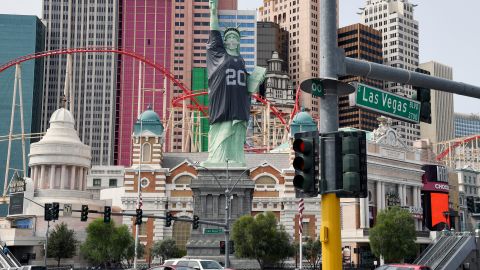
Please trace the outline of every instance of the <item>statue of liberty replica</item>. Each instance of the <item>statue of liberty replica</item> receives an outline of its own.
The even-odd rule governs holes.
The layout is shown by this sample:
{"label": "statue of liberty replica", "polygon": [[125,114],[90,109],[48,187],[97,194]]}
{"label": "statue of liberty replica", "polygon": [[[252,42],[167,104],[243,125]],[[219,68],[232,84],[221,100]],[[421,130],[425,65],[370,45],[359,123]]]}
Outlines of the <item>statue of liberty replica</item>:
{"label": "statue of liberty replica", "polygon": [[266,69],[257,66],[252,74],[247,73],[244,60],[240,55],[240,44],[241,32],[236,28],[227,28],[224,32],[223,39],[219,29],[218,14],[217,8],[219,0],[210,0],[210,35],[207,50],[208,89],[209,103],[209,120],[210,124],[209,137],[209,159],[201,164],[206,167],[223,167],[228,159],[228,166],[237,167],[245,167],[244,145],[246,138],[246,129],[250,114],[251,94],[258,91],[258,87],[264,80]]}
{"label": "statue of liberty replica", "polygon": [[[204,220],[227,224],[241,216],[251,213],[253,196],[254,182],[250,179],[245,160],[244,147],[246,136],[247,123],[250,115],[251,94],[257,91],[260,84],[264,80],[266,69],[256,67],[251,75],[247,73],[244,61],[240,55],[240,44],[241,32],[236,28],[227,28],[222,36],[219,28],[217,8],[219,0],[210,0],[210,35],[207,47],[207,61],[210,129],[209,134],[209,155],[207,160],[197,167],[197,179],[191,182],[190,186],[193,192],[194,204],[194,214]],[[219,245],[220,241],[229,239],[229,230],[225,230],[223,234],[203,234],[202,229],[212,229],[218,227],[202,224],[199,228],[191,231],[191,235],[187,245],[187,255],[192,256],[210,257],[228,263],[227,257],[223,261]],[[228,249],[224,256],[228,257]],[[237,184],[233,190],[233,183]]]}

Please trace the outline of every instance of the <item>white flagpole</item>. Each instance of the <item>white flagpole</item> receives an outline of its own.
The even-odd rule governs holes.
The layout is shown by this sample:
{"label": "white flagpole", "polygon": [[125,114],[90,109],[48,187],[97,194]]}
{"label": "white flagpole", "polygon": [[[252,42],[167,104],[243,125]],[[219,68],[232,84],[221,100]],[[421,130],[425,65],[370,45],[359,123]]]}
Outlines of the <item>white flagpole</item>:
{"label": "white flagpole", "polygon": [[[141,175],[142,155],[143,153],[142,144],[143,122],[141,118],[141,114],[139,114],[138,118],[140,122],[140,139],[139,137],[140,150],[139,161],[138,174],[137,183],[138,181],[137,190],[137,209],[141,209],[141,203],[140,205],[141,195]],[[139,236],[140,225],[136,224],[135,237],[134,261],[134,269],[137,269],[137,258],[138,254]]]}
{"label": "white flagpole", "polygon": [[299,214],[299,235],[300,239],[299,244],[299,254],[300,258],[299,269],[302,269],[303,259],[303,216],[304,204],[304,200],[302,197],[299,202],[298,208]]}
{"label": "white flagpole", "polygon": [[299,243],[300,247],[299,248],[300,260],[299,265],[299,269],[302,269],[303,254],[302,253],[302,233],[300,230],[300,239]]}

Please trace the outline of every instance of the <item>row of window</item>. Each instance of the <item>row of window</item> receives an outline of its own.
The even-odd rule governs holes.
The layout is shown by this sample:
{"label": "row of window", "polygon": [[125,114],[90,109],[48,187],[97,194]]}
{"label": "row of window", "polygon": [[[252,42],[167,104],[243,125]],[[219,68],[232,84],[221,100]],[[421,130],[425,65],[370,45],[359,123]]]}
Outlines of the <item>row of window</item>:
{"label": "row of window", "polygon": [[[117,187],[118,180],[116,179],[109,179],[109,187]],[[101,185],[101,179],[95,178],[93,180],[93,186],[96,187],[100,187]]]}

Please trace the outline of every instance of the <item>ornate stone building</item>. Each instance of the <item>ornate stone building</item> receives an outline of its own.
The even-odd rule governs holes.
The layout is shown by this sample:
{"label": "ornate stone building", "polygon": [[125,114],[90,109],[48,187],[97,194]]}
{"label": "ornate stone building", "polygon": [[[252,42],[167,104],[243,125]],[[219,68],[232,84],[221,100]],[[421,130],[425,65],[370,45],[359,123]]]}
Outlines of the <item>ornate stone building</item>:
{"label": "ornate stone building", "polygon": [[[368,171],[369,187],[368,198],[360,199],[341,199],[342,233],[343,245],[352,251],[352,260],[357,264],[373,265],[373,257],[368,244],[368,232],[375,222],[377,213],[389,206],[398,205],[410,211],[415,220],[415,226],[418,232],[418,243],[430,243],[429,234],[424,228],[421,203],[422,174],[420,156],[416,150],[407,146],[399,137],[396,131],[391,128],[389,119],[381,118],[379,129],[368,133]],[[143,210],[145,214],[165,215],[167,210],[172,212],[174,216],[191,218],[194,214],[195,197],[191,187],[199,180],[199,173],[206,173],[194,166],[207,158],[208,153],[161,153],[162,129],[153,132],[151,128],[146,128],[146,121],[160,123],[153,112],[146,112],[140,118],[135,127],[143,126],[143,132],[134,132],[134,156],[138,162],[140,157],[145,161],[140,164],[135,164],[125,170],[125,194],[122,198],[125,211],[134,213],[137,201],[138,170],[141,172]],[[272,211],[292,238],[298,240],[298,202],[293,185],[294,171],[291,167],[289,147],[283,147],[284,151],[258,154],[246,153],[248,176],[254,184],[251,214],[255,215],[267,211]],[[164,227],[164,220],[144,220],[140,230],[141,242],[149,246],[154,242],[172,236],[182,248],[186,247],[191,233],[191,223],[173,222],[172,227]],[[320,198],[305,198],[305,209],[302,222],[304,226],[304,236],[318,239],[321,217]],[[224,198],[218,197],[218,201],[213,193],[212,210],[216,205],[220,216]],[[124,218],[124,223],[133,227],[134,219]],[[232,205],[233,218],[238,208],[234,198]],[[139,151],[141,146],[154,149],[147,158],[148,150]],[[212,218],[208,216],[199,216],[201,220]],[[215,172],[223,176],[218,167]]]}

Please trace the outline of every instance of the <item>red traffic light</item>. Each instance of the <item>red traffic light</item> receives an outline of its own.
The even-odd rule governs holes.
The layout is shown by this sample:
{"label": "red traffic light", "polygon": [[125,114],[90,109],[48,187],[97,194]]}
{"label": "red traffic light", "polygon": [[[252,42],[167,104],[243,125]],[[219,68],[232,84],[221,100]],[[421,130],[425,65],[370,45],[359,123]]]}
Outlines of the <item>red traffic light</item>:
{"label": "red traffic light", "polygon": [[312,141],[308,141],[303,139],[295,139],[295,140],[293,143],[293,150],[300,153],[307,154],[311,152],[313,148],[313,146]]}

